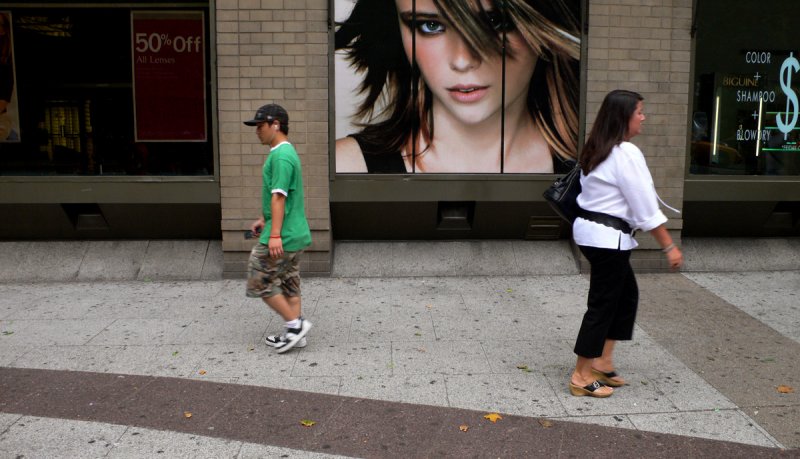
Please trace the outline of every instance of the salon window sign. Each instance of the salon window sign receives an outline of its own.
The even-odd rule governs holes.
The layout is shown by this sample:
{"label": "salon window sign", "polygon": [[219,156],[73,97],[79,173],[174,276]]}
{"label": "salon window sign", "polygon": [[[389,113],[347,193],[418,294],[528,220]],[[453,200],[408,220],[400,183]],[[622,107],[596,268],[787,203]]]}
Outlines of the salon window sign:
{"label": "salon window sign", "polygon": [[178,141],[205,141],[207,137],[204,12],[145,12],[135,11],[131,13],[132,28],[133,90],[135,117],[135,141],[163,142]]}
{"label": "salon window sign", "polygon": [[[733,128],[735,132],[716,132],[714,138],[734,138],[737,144],[755,152],[756,157],[766,154],[800,153],[800,51],[746,50],[741,57],[740,67],[751,71],[741,74],[722,74],[717,77],[717,87],[722,89],[717,94],[714,127],[719,131],[723,125],[728,129]],[[719,122],[721,107],[736,106],[737,119],[735,124]]]}

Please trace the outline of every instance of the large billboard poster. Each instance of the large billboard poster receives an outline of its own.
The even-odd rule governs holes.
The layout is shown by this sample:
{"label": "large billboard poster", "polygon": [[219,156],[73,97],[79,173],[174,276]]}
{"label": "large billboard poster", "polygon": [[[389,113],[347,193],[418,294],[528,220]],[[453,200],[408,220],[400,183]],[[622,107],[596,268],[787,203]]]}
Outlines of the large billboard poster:
{"label": "large billboard poster", "polygon": [[14,47],[12,31],[11,11],[0,11],[0,142],[20,142],[19,122],[14,62]]}
{"label": "large billboard poster", "polygon": [[423,173],[470,174],[516,173],[560,173],[569,169],[569,162],[576,158],[579,116],[580,0],[483,0],[476,2],[448,0],[335,0],[335,96],[336,123],[335,169],[337,173],[379,173],[400,174]]}
{"label": "large billboard poster", "polygon": [[135,141],[205,141],[207,136],[204,12],[145,12],[135,11],[131,13],[132,28],[134,105],[135,115]]}

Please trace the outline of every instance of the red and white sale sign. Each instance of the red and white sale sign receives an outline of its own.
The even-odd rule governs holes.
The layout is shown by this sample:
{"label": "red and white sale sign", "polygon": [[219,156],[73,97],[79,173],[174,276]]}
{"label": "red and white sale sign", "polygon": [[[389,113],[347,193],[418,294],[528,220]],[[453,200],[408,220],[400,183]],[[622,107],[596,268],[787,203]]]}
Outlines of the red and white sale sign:
{"label": "red and white sale sign", "polygon": [[135,141],[206,141],[207,134],[204,11],[184,12],[145,12],[135,11],[131,13],[132,28],[133,88],[135,119]]}

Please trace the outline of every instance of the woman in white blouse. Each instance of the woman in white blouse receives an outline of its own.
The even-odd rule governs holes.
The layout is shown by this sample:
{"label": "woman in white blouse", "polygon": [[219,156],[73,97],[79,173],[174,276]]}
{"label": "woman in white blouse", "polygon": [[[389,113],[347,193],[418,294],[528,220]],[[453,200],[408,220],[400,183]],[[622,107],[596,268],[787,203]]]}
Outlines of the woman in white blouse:
{"label": "woman in white blouse", "polygon": [[682,266],[683,258],[664,225],[667,219],[659,208],[659,200],[642,152],[630,140],[641,132],[641,126],[645,118],[643,110],[643,97],[637,93],[624,90],[614,90],[605,97],[580,157],[582,191],[577,202],[583,210],[573,225],[573,238],[591,266],[588,308],[583,319],[574,350],[578,357],[569,387],[572,395],[578,396],[609,397],[614,389],[625,384],[625,380],[615,372],[613,353],[616,340],[631,340],[638,301],[638,286],[629,261],[631,250],[638,245],[633,236],[635,230],[649,231],[663,249],[670,267],[674,270]]}

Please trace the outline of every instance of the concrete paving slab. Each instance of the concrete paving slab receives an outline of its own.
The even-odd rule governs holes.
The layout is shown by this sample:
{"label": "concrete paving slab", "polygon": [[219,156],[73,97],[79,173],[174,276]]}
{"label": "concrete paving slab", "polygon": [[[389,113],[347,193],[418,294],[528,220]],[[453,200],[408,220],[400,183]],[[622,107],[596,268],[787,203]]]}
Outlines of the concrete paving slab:
{"label": "concrete paving slab", "polygon": [[131,374],[173,377],[189,377],[195,372],[202,359],[209,350],[209,346],[184,346],[176,345],[167,347],[161,346],[38,346],[29,348],[11,362],[12,366],[23,368],[89,371],[108,373]]}
{"label": "concrete paving slab", "polygon": [[173,342],[177,344],[244,344],[253,347],[261,343],[265,333],[266,321],[259,317],[237,317],[233,320],[220,318],[198,316],[202,318],[193,320],[180,335]]}
{"label": "concrete paving slab", "polygon": [[4,345],[78,345],[85,344],[108,326],[112,320],[104,319],[67,319],[59,320],[40,319],[36,320],[17,320],[0,322],[0,337]]}
{"label": "concrete paving slab", "polygon": [[23,417],[22,415],[13,413],[0,413],[0,432],[4,431],[10,426],[16,422]]}
{"label": "concrete paving slab", "polygon": [[224,258],[221,240],[210,240],[208,243],[207,249],[200,278],[204,280],[215,280],[222,279],[224,268]]}
{"label": "concrete paving slab", "polygon": [[490,373],[491,369],[485,353],[482,347],[473,345],[471,341],[425,341],[417,343],[401,342],[392,342],[392,354],[393,370],[395,375],[430,374],[428,375],[485,374]]}
{"label": "concrete paving slab", "polygon": [[126,430],[127,426],[115,425],[102,423],[74,421],[66,422],[62,420],[28,416],[24,416],[13,424],[5,431],[0,432],[0,456],[9,457],[56,457],[89,458],[104,457],[113,449],[114,445]]}
{"label": "concrete paving slab", "polygon": [[440,375],[390,375],[386,376],[342,376],[338,395],[365,398],[398,402],[440,406],[447,403],[448,398],[445,378]]}
{"label": "concrete paving slab", "polygon": [[185,279],[196,280],[201,279],[209,242],[205,240],[174,240],[170,241],[151,241],[148,246],[146,254],[137,278],[139,280],[162,280]]}
{"label": "concrete paving slab", "polygon": [[209,379],[230,377],[243,378],[256,378],[265,379],[271,376],[287,378],[291,375],[294,364],[301,352],[290,351],[284,354],[278,354],[264,346],[253,347],[248,345],[216,345],[211,347],[201,361],[196,372],[205,371],[203,378],[198,377],[195,379]]}
{"label": "concrete paving slab", "polygon": [[112,458],[170,457],[214,458],[235,457],[240,451],[242,444],[238,441],[213,438],[190,434],[173,432],[166,432],[149,429],[135,428],[130,428],[116,441],[107,457]]}
{"label": "concrete paving slab", "polygon": [[[517,268],[515,274],[526,276],[534,275],[575,274],[580,273],[573,255],[570,242],[565,240],[557,241],[512,241],[514,252],[514,258]],[[513,272],[506,272],[505,275],[511,275]]]}
{"label": "concrete paving slab", "polygon": [[460,265],[452,275],[479,276],[508,274],[513,275],[519,275],[521,271],[515,257],[515,247],[513,241],[473,241],[469,242],[458,242],[450,243],[452,252],[451,258]]}
{"label": "concrete paving slab", "polygon": [[509,374],[513,375],[530,374],[543,374],[544,369],[548,367],[561,367],[565,364],[576,361],[573,351],[574,339],[567,340],[546,338],[547,339],[507,340],[481,340],[482,347],[485,351],[491,370],[492,374]]}
{"label": "concrete paving slab", "polygon": [[103,281],[136,279],[147,251],[148,241],[90,241],[87,246],[87,250],[78,272],[77,281],[83,281],[101,280]]}
{"label": "concrete paving slab", "polygon": [[[694,251],[698,256],[702,256],[702,264],[706,270],[715,271],[757,271],[765,269],[765,263],[770,264],[769,259],[765,257],[764,247],[756,243],[750,238],[696,238],[691,240],[689,247],[684,246],[687,252]],[[696,271],[695,266],[687,266],[686,270]],[[695,262],[694,257],[690,261]]]}
{"label": "concrete paving slab", "polygon": [[[58,370],[69,370],[84,371],[129,373],[133,369],[142,369],[147,356],[139,353],[139,361],[132,362],[132,366],[125,368],[118,356],[123,350],[124,346],[51,346],[37,346],[13,362],[13,366],[20,368],[28,368]],[[117,371],[122,369],[127,371]]]}
{"label": "concrete paving slab", "polygon": [[392,347],[387,343],[341,343],[327,344],[323,347],[314,347],[312,352],[305,353],[307,348],[299,351],[297,360],[291,371],[291,376],[366,376],[389,375],[393,374]]}
{"label": "concrete paving slab", "polygon": [[[4,275],[4,280],[14,282],[65,281],[75,280],[89,246],[89,242],[83,241],[40,241],[24,247],[24,253],[20,256],[15,270]],[[23,247],[17,246],[8,249],[22,249]],[[53,263],[53,259],[59,262]]]}
{"label": "concrete paving slab", "polygon": [[454,407],[488,412],[509,413],[516,415],[536,417],[551,417],[566,416],[567,412],[562,405],[553,389],[544,375],[533,372],[524,374],[462,375],[446,375],[447,391],[449,406]]}
{"label": "concrete paving slab", "polygon": [[334,244],[332,271],[331,275],[338,277],[380,277],[387,274],[387,268],[391,263],[391,253],[392,243],[384,242],[338,242]]}
{"label": "concrete paving slab", "polygon": [[150,319],[127,318],[115,320],[96,333],[87,344],[96,345],[141,345],[160,344],[165,345],[182,343],[180,337],[191,323],[191,319],[174,319],[158,318]]}
{"label": "concrete paving slab", "polygon": [[402,277],[407,276],[453,276],[461,274],[463,269],[474,261],[469,254],[471,242],[455,241],[433,242],[421,241],[423,242],[401,242],[393,243],[391,248],[392,252],[390,271],[387,275]]}
{"label": "concrete paving slab", "polygon": [[682,245],[681,250],[684,257],[684,263],[680,270],[683,272],[700,272],[715,271],[713,263],[716,260],[708,260],[713,262],[712,263],[711,267],[707,266],[706,261],[706,257],[705,244],[706,238],[682,238]]}
{"label": "concrete paving slab", "polygon": [[626,371],[626,377],[630,384],[616,389],[614,395],[608,398],[600,399],[589,397],[576,397],[571,395],[568,388],[569,378],[574,365],[570,365],[559,369],[545,368],[545,374],[564,408],[568,416],[582,416],[666,412],[678,412],[677,408],[669,399],[659,392],[657,388],[640,373],[633,371]]}
{"label": "concrete paving slab", "polygon": [[[9,345],[3,344],[0,348],[0,366],[12,366],[12,363],[34,348],[34,346],[16,345]],[[4,342],[0,337],[0,343]]]}
{"label": "concrete paving slab", "polygon": [[[311,312],[306,312],[305,317],[312,322],[313,326],[312,330],[308,333],[307,340],[311,343],[324,346],[345,343],[349,342],[352,330],[351,326],[353,313],[352,312],[333,310],[326,305],[316,308]],[[266,335],[280,333],[283,327],[283,323],[276,320],[267,329]],[[269,318],[275,313],[269,312]]]}
{"label": "concrete paving slab", "polygon": [[14,312],[5,317],[10,320],[37,319],[79,319],[87,315],[89,311],[98,304],[98,299],[93,297],[78,297],[72,298],[68,295],[62,295],[58,293],[52,293],[46,296],[40,294],[37,301],[33,304],[28,304],[23,308],[17,308]]}
{"label": "concrete paving slab", "polygon": [[365,342],[416,341],[434,338],[434,326],[430,314],[425,307],[408,308],[401,305],[393,305],[391,306],[375,306],[364,309],[353,315],[351,326],[353,331],[348,338],[348,342],[354,343]]}
{"label": "concrete paving slab", "polygon": [[726,410],[695,412],[636,414],[627,415],[637,429],[719,440],[724,439],[728,441],[732,439],[739,443],[772,447],[783,447],[756,425],[754,422],[740,411],[735,410]]}
{"label": "concrete paving slab", "polygon": [[0,241],[0,281],[6,281],[10,282],[19,281],[24,281],[25,279],[20,277],[19,273],[21,265],[25,260],[33,242],[27,241]]}

